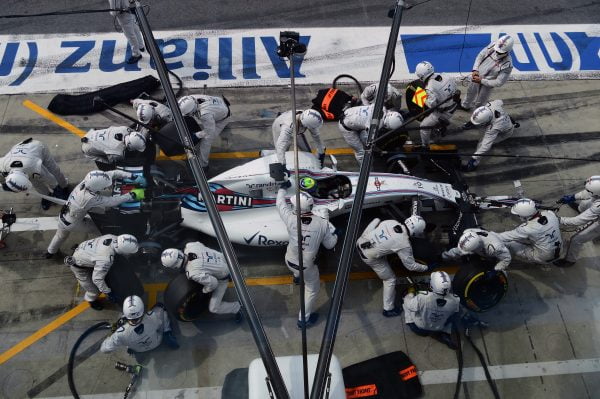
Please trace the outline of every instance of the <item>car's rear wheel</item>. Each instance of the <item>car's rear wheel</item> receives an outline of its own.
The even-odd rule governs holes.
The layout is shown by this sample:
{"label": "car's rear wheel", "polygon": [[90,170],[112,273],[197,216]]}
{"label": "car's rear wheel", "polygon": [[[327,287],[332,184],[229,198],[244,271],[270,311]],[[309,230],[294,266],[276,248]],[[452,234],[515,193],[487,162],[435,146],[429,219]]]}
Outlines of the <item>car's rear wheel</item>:
{"label": "car's rear wheel", "polygon": [[492,308],[499,303],[506,293],[508,289],[508,282],[506,274],[500,271],[495,271],[494,277],[486,276],[487,269],[479,262],[469,262],[461,265],[453,280],[452,284],[453,292],[461,298],[461,304],[471,310],[477,312],[484,312]]}
{"label": "car's rear wheel", "polygon": [[164,299],[167,310],[179,320],[185,322],[198,320],[207,310],[211,294],[206,294],[202,292],[202,285],[188,279],[186,275],[182,273],[173,279],[168,285],[164,294]]}

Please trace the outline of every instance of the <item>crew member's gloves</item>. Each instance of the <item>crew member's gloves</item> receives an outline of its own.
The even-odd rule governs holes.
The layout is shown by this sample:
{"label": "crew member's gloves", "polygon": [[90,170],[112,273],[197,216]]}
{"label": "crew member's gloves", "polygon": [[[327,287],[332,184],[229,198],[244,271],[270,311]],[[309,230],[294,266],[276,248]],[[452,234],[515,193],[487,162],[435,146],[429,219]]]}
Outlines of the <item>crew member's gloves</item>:
{"label": "crew member's gloves", "polygon": [[416,295],[414,294],[416,294],[416,287],[412,285],[410,285],[407,290],[408,294]]}
{"label": "crew member's gloves", "polygon": [[466,172],[470,172],[475,170],[477,166],[477,161],[473,158],[469,160],[468,163],[462,166],[461,169]]}
{"label": "crew member's gloves", "polygon": [[202,292],[206,294],[211,293],[209,292],[215,291],[213,290],[215,289],[210,286],[207,285],[203,287]]}
{"label": "crew member's gloves", "polygon": [[436,269],[440,267],[441,266],[438,262],[434,261],[432,262],[430,262],[427,266],[427,272],[431,272]]}
{"label": "crew member's gloves", "polygon": [[318,157],[320,164],[320,165],[321,170],[324,166],[325,156],[325,152],[324,152],[320,154],[319,153]]}
{"label": "crew member's gloves", "polygon": [[292,184],[290,180],[286,180],[280,184],[280,188],[282,189],[286,189],[286,190],[292,186]]}
{"label": "crew member's gloves", "polygon": [[566,204],[570,204],[575,202],[576,200],[575,196],[573,195],[566,195],[557,201],[557,203]]}
{"label": "crew member's gloves", "polygon": [[133,200],[141,201],[142,200],[145,198],[145,190],[140,188],[138,188],[130,191],[130,194]]}
{"label": "crew member's gloves", "polygon": [[114,303],[118,303],[118,299],[116,295],[115,295],[112,291],[107,294],[106,294],[109,301]]}

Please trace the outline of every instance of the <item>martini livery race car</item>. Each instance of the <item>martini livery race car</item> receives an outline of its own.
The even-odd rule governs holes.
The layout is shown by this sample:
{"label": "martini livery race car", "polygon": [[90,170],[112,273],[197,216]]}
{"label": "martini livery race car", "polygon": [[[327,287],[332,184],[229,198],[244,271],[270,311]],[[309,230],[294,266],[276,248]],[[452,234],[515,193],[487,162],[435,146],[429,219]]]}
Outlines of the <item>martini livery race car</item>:
{"label": "martini livery race car", "polygon": [[[402,174],[372,172],[369,177],[364,207],[400,220],[416,212],[422,214],[430,224],[428,238],[414,239],[413,246],[416,258],[427,262],[440,261],[439,254],[448,246],[454,246],[464,229],[477,226],[475,215],[477,210],[510,206],[515,199],[507,197],[479,198],[469,193],[457,167],[459,159],[431,154],[401,154],[392,155],[387,162],[387,170],[402,170]],[[198,239],[197,232],[214,236],[204,202],[193,182],[181,180],[182,172],[170,173],[153,166],[145,175],[148,184],[142,184],[146,189],[146,198],[137,202],[129,202],[102,215],[92,215],[102,234],[118,234],[125,229],[139,238],[142,255],[148,255],[148,262],[155,262],[163,248],[182,246],[186,241]],[[275,203],[279,184],[270,176],[271,165],[277,162],[275,155],[269,154],[231,169],[209,180],[210,188],[231,241],[246,246],[282,246],[287,244],[287,231],[281,220]],[[314,212],[331,219],[348,213],[352,205],[358,179],[358,172],[338,171],[336,158],[331,157],[333,167],[320,169],[317,157],[310,153],[299,153],[299,160],[301,184],[309,177],[311,187],[305,187],[315,198]],[[494,267],[478,259],[466,258],[458,262],[459,267],[453,282],[454,292],[460,296],[464,305],[475,311],[487,311],[500,301],[507,289],[507,277],[499,271],[493,279],[486,272]],[[165,293],[166,306],[181,320],[188,321],[202,317],[207,299],[198,285],[181,275],[173,280]],[[115,185],[115,194],[124,193],[139,186],[121,181]],[[406,165],[415,166],[415,173],[432,177],[439,181],[412,176]],[[143,167],[125,167],[129,172],[144,174]],[[286,154],[288,167],[293,165],[292,152]],[[288,198],[295,193],[291,187],[287,192]],[[343,226],[344,221],[333,220],[334,224]],[[289,179],[296,178],[293,171]]]}
{"label": "martini livery race car", "polygon": [[[276,155],[270,154],[229,170],[209,180],[210,187],[231,241],[238,244],[254,246],[286,246],[288,237],[286,228],[280,217],[275,204],[279,185],[270,175],[270,165],[277,162]],[[370,173],[364,204],[365,208],[379,207],[415,196],[433,200],[438,208],[456,206],[461,194],[448,183],[441,183],[406,175],[387,173]],[[320,169],[318,160],[312,153],[300,152],[299,157],[299,170],[301,178],[310,177],[315,185],[307,191],[313,195],[315,202],[314,212],[325,217],[335,217],[349,212],[353,202],[359,172],[344,172],[328,168]],[[183,226],[214,236],[214,232],[201,197],[187,195],[182,197],[181,212]],[[290,179],[294,182],[287,192],[288,198],[295,193],[295,176],[293,170]],[[286,153],[287,165],[293,165],[293,152]]]}

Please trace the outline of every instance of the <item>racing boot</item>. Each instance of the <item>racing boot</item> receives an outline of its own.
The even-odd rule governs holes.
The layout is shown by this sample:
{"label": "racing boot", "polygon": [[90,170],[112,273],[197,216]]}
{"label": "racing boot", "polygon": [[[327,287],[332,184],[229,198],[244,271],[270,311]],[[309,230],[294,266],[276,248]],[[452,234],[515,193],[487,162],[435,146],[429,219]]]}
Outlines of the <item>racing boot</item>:
{"label": "racing boot", "polygon": [[442,332],[438,333],[434,333],[430,334],[431,337],[438,341],[447,345],[450,349],[457,350],[458,346],[456,342],[455,342],[450,334]]}
{"label": "racing boot", "polygon": [[241,309],[235,314],[235,318],[234,319],[237,324],[239,324],[243,321],[244,317],[243,312]]}
{"label": "racing boot", "polygon": [[175,350],[180,348],[180,346],[172,332],[172,331],[168,330],[170,331],[165,331],[163,334],[163,340],[167,345],[169,348]]}
{"label": "racing boot", "polygon": [[[319,314],[314,312],[313,313],[312,312],[306,321],[305,320],[304,326],[305,328],[309,328],[316,324],[317,320],[318,320]],[[303,324],[301,320],[297,320],[297,326],[300,331],[303,327]]]}
{"label": "racing boot", "polygon": [[128,64],[134,64],[138,62],[142,57],[141,53],[140,55],[136,56],[133,56],[133,55],[125,62]]}
{"label": "racing boot", "polygon": [[555,266],[564,268],[573,266],[576,262],[572,262],[565,259],[560,259],[553,262],[553,263]]}
{"label": "racing boot", "polygon": [[396,317],[400,315],[402,311],[399,307],[396,307],[390,310],[385,310],[385,308],[382,312],[382,315],[387,318]]}
{"label": "racing boot", "polygon": [[[42,198],[41,201],[41,206],[44,211],[45,211],[51,208],[52,202],[44,198]],[[48,195],[52,195],[50,192]]]}
{"label": "racing boot", "polygon": [[104,309],[104,307],[101,301],[97,300],[95,300],[89,302],[90,307],[95,310],[100,311]]}

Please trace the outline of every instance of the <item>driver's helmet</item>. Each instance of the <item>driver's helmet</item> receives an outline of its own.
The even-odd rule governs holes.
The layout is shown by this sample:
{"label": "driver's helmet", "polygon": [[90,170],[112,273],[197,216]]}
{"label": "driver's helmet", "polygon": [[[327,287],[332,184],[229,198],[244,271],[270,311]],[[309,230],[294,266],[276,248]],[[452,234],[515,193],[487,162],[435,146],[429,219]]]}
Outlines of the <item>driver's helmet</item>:
{"label": "driver's helmet", "polygon": [[305,177],[301,177],[299,181],[300,189],[310,192],[314,190],[316,185],[316,181],[312,177],[306,176]]}

